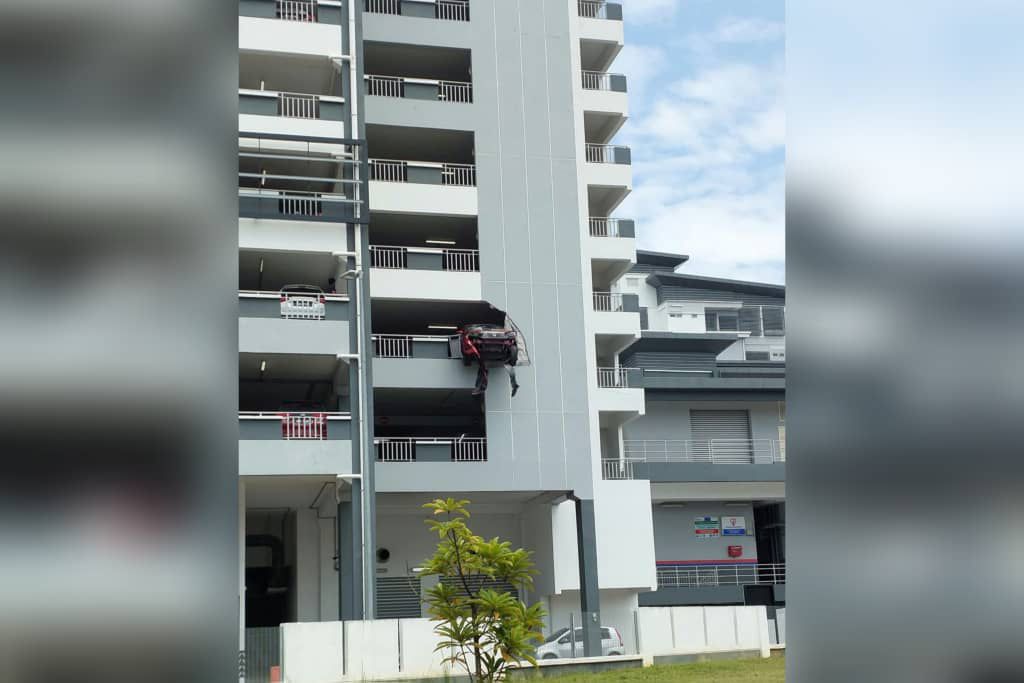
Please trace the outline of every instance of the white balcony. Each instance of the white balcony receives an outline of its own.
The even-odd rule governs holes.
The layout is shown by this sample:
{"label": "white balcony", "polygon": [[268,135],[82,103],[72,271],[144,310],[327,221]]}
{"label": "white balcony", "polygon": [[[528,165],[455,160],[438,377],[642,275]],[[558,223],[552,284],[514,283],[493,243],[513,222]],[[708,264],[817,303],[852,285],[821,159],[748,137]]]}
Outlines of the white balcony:
{"label": "white balcony", "polygon": [[635,295],[627,295],[611,292],[593,292],[593,326],[595,334],[621,336],[632,338],[640,335],[639,301]]}
{"label": "white balcony", "polygon": [[349,250],[347,236],[344,230],[339,230],[338,225],[327,222],[321,222],[264,218],[253,218],[239,217],[239,250],[272,251],[306,253],[316,252],[329,253]]}
{"label": "white balcony", "polygon": [[411,17],[434,19],[445,21],[469,22],[470,18],[470,9],[468,0],[434,0],[426,3],[421,0],[365,0],[364,9],[366,13],[372,14]]}
{"label": "white balcony", "polygon": [[632,182],[631,158],[629,148],[621,146],[587,143],[585,149],[584,179],[589,189],[592,205],[596,203],[606,213],[612,212],[631,190]]}
{"label": "white balcony", "polygon": [[248,3],[258,10],[247,17],[244,13],[249,11],[246,5],[241,6],[243,13],[239,18],[239,50],[257,52],[328,57],[341,57],[342,43],[339,3],[322,0],[318,2],[305,2],[298,0],[279,0],[275,3]]}
{"label": "white balcony", "polygon": [[645,402],[644,391],[640,383],[641,375],[636,369],[621,367],[599,367],[596,371],[596,380],[597,388],[595,399],[598,411],[602,412],[632,415],[645,413]]}
{"label": "white balcony", "polygon": [[259,134],[278,134],[308,137],[345,137],[344,108],[344,98],[332,96],[290,93],[261,90],[239,89],[239,130]]}
{"label": "white balcony", "polygon": [[349,301],[347,297],[338,295],[323,295],[325,314],[323,319],[287,319],[282,314],[281,294],[274,292],[244,291],[239,293],[239,351],[243,353],[272,354],[311,354],[334,355],[349,352]]}
{"label": "white balcony", "polygon": [[479,301],[482,297],[481,277],[479,270],[479,252],[475,250],[416,247],[399,247],[372,245],[370,286],[371,296],[381,298],[442,300],[457,301]]}
{"label": "white balcony", "polygon": [[[628,98],[626,86],[626,77],[621,74],[597,71],[583,70],[582,75],[582,103],[584,111],[610,115],[624,120],[628,112]],[[607,137],[615,133],[613,129]]]}
{"label": "white balcony", "polygon": [[249,411],[239,413],[240,438],[239,443],[239,474],[243,476],[278,475],[334,475],[352,472],[351,417],[348,413],[332,412],[306,413]]}
{"label": "white balcony", "polygon": [[371,210],[375,211],[401,213],[427,213],[460,216],[475,216],[478,211],[475,165],[378,159],[370,159],[370,170],[369,195]]}
{"label": "white balcony", "polygon": [[603,0],[578,0],[577,5],[580,39],[587,41],[616,44],[621,47],[624,33],[622,17],[622,5],[617,3],[610,3]]}

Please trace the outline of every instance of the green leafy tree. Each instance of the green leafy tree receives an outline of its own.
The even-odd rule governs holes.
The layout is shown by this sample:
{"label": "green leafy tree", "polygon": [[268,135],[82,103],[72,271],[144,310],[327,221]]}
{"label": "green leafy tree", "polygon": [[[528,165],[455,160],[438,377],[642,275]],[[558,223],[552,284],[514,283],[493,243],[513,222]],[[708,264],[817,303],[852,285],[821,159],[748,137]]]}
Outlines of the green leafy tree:
{"label": "green leafy tree", "polygon": [[426,523],[439,539],[436,553],[423,564],[422,576],[440,576],[438,583],[428,591],[424,600],[432,620],[438,622],[434,630],[442,639],[435,650],[446,653],[444,662],[463,669],[474,683],[488,683],[505,680],[509,670],[521,666],[524,661],[536,666],[534,655],[536,645],[542,641],[544,611],[540,603],[528,606],[508,592],[497,589],[502,583],[531,588],[536,571],[527,550],[511,548],[511,544],[496,537],[488,540],[474,534],[467,526],[469,500],[435,499],[423,506],[434,514]]}

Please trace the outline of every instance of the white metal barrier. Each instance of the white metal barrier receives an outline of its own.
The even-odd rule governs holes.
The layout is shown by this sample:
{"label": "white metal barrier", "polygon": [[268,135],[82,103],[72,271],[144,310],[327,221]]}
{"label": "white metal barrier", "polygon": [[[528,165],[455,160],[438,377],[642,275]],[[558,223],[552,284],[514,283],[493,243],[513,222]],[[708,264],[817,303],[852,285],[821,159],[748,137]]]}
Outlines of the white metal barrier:
{"label": "white metal barrier", "polygon": [[745,464],[785,462],[784,442],[771,439],[712,439],[710,440],[623,440],[623,450],[624,458],[646,462],[700,462],[718,464]]}
{"label": "white metal barrier", "polygon": [[381,358],[412,358],[412,337],[407,335],[398,335],[378,334],[372,336],[375,356]]}
{"label": "white metal barrier", "polygon": [[319,216],[323,214],[323,208],[322,197],[320,193],[280,192],[279,209],[280,213],[288,215],[315,216]]}
{"label": "white metal barrier", "polygon": [[600,144],[586,143],[586,161],[592,163],[600,163],[611,164],[615,163],[615,151],[618,146],[612,145],[606,145]]}
{"label": "white metal barrier", "polygon": [[408,176],[408,162],[404,161],[380,159],[369,159],[369,166],[370,180],[389,182],[407,182]]}
{"label": "white metal barrier", "polygon": [[407,250],[403,247],[398,247],[370,245],[371,267],[375,268],[402,269],[406,268],[406,262]]}
{"label": "white metal barrier", "polygon": [[633,473],[633,461],[613,458],[612,458],[610,459],[602,459],[602,478],[606,480],[631,480],[634,478]]}
{"label": "white metal barrier", "polygon": [[589,230],[591,236],[600,237],[620,237],[619,226],[619,219],[611,218],[589,217]]}
{"label": "white metal barrier", "polygon": [[404,79],[399,77],[372,75],[365,75],[366,87],[366,94],[370,96],[376,96],[400,98],[404,97]]}
{"label": "white metal barrier", "polygon": [[611,78],[613,74],[606,72],[582,70],[582,88],[588,90],[597,90],[608,91],[612,90],[611,83]]}
{"label": "white metal barrier", "polygon": [[464,0],[436,0],[436,17],[443,20],[466,21],[470,21],[469,10],[469,3]]}
{"label": "white metal barrier", "polygon": [[621,293],[603,292],[593,292],[593,306],[595,311],[604,312],[623,312],[623,298]]}
{"label": "white metal barrier", "polygon": [[438,86],[438,99],[442,101],[461,103],[471,103],[473,98],[472,84],[468,82],[450,81],[439,81]]}
{"label": "white metal barrier", "polygon": [[327,429],[328,421],[326,413],[281,413],[282,438],[286,440],[323,440],[327,438]]}
{"label": "white metal barrier", "polygon": [[311,2],[307,0],[277,0],[276,9],[277,17],[285,20],[307,22],[317,22],[317,17],[316,11],[317,7],[316,2]]}
{"label": "white metal barrier", "polygon": [[602,388],[629,388],[629,368],[621,367],[616,368],[597,368],[598,386]]}
{"label": "white metal barrier", "polygon": [[458,462],[479,462],[487,460],[486,451],[486,438],[474,438],[464,437],[453,440],[452,447],[452,460]]}
{"label": "white metal barrier", "polygon": [[658,588],[690,588],[706,586],[769,585],[786,584],[785,564],[734,563],[730,564],[696,565],[661,565],[657,567]]}
{"label": "white metal barrier", "polygon": [[444,163],[442,167],[442,185],[469,186],[476,186],[475,165],[469,164],[464,164]]}
{"label": "white metal barrier", "polygon": [[287,117],[309,119],[320,119],[319,97],[315,95],[287,93],[279,93],[278,102],[278,116]]}
{"label": "white metal barrier", "polygon": [[480,270],[479,263],[479,250],[457,249],[443,249],[443,268],[448,271],[469,272],[477,272]]}
{"label": "white metal barrier", "polygon": [[375,439],[375,443],[378,449],[377,454],[378,461],[385,462],[410,462],[415,460],[415,440],[411,438],[401,437]]}
{"label": "white metal barrier", "polygon": [[607,17],[607,3],[603,0],[578,0],[578,13],[580,17],[606,19]]}
{"label": "white metal barrier", "polygon": [[365,11],[373,13],[401,15],[401,0],[366,0],[365,6]]}

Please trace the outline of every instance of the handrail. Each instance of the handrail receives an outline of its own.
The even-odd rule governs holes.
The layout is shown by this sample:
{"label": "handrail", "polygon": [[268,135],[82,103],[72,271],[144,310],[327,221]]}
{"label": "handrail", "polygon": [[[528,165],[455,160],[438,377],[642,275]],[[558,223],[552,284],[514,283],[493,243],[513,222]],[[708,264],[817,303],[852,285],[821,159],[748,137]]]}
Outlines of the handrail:
{"label": "handrail", "polygon": [[370,180],[388,182],[409,182],[409,167],[433,168],[440,170],[440,184],[451,186],[476,186],[476,169],[474,164],[468,164],[444,162],[433,162],[371,158],[369,162]]}
{"label": "handrail", "polygon": [[[467,0],[435,0],[435,11],[434,18],[442,20],[469,21],[469,4]],[[402,0],[365,0],[364,11],[372,13],[395,15],[401,15]]]}
{"label": "handrail", "polygon": [[278,19],[303,22],[317,22],[317,3],[311,0],[276,0],[276,16]]}
{"label": "handrail", "polygon": [[411,462],[416,460],[416,446],[421,445],[450,445],[450,458],[452,462],[483,462],[487,460],[486,437],[374,437],[374,445],[377,451],[377,461],[382,462]]}
{"label": "handrail", "polygon": [[448,342],[450,337],[438,335],[409,335],[387,334],[375,334],[371,336],[374,346],[374,355],[379,358],[413,358],[413,342]]}
{"label": "handrail", "polygon": [[695,588],[707,586],[778,585],[786,583],[786,563],[724,563],[722,564],[694,564],[660,565],[656,567],[658,588]]}
{"label": "handrail", "polygon": [[480,250],[472,249],[462,249],[376,245],[370,245],[371,261],[371,267],[376,268],[399,269],[409,269],[408,256],[411,253],[437,254],[441,256],[441,270],[449,272],[476,272],[480,271],[479,258]]}
{"label": "handrail", "polygon": [[592,163],[603,163],[612,164],[616,163],[616,150],[630,150],[627,146],[607,144],[586,143],[586,161]]}
{"label": "handrail", "polygon": [[620,219],[616,218],[593,217],[589,217],[588,222],[590,235],[596,237],[617,237],[621,236],[619,228]]}
{"label": "handrail", "polygon": [[615,367],[607,368],[598,366],[597,371],[598,388],[631,388],[629,377],[632,372],[636,372],[636,368],[620,367]]}
{"label": "handrail", "polygon": [[624,77],[624,75],[619,73],[588,70],[581,70],[582,80],[582,88],[586,90],[591,90],[612,91],[612,77]]}
{"label": "handrail", "polygon": [[593,310],[600,312],[622,312],[624,309],[624,302],[622,293],[608,292],[593,292]]}
{"label": "handrail", "polygon": [[437,87],[436,99],[440,101],[463,103],[472,103],[473,97],[472,82],[438,79],[370,74],[365,74],[364,79],[367,84],[367,95],[386,97],[407,98],[406,85],[433,85]]}
{"label": "handrail", "polygon": [[578,16],[585,18],[607,19],[607,2],[604,0],[578,0]]}
{"label": "handrail", "polygon": [[637,462],[700,462],[718,464],[765,464],[785,462],[785,442],[777,439],[752,439],[668,440],[628,440],[623,440],[623,454],[625,459]]}

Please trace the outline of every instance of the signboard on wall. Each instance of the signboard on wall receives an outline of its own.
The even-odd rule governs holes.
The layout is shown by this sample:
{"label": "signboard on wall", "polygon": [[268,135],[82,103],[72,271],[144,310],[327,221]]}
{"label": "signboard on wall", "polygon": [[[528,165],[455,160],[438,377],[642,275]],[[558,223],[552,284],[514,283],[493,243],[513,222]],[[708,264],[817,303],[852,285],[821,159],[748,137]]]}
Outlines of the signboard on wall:
{"label": "signboard on wall", "polygon": [[718,517],[708,516],[698,516],[694,518],[694,529],[696,540],[700,541],[713,539],[720,537],[720,523]]}
{"label": "signboard on wall", "polygon": [[721,522],[722,534],[726,536],[746,536],[745,522],[745,518],[741,516],[726,516],[721,518]]}

